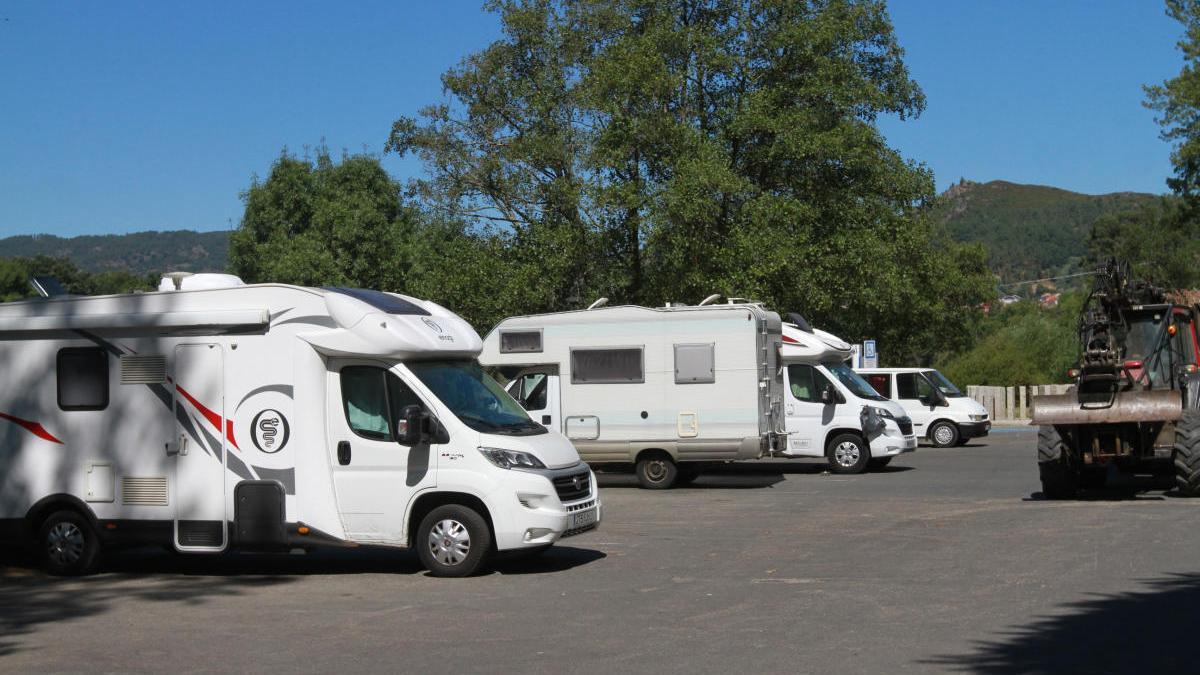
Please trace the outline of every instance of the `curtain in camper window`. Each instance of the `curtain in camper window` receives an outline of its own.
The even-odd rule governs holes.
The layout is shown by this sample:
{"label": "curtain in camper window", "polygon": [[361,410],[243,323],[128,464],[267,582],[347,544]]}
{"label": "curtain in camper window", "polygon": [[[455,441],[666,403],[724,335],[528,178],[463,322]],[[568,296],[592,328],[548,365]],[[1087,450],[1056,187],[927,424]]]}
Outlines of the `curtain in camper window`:
{"label": "curtain in camper window", "polygon": [[358,435],[377,440],[390,440],[392,436],[387,412],[388,402],[385,386],[385,371],[372,367],[346,367],[341,372],[341,382],[347,420],[352,430]]}

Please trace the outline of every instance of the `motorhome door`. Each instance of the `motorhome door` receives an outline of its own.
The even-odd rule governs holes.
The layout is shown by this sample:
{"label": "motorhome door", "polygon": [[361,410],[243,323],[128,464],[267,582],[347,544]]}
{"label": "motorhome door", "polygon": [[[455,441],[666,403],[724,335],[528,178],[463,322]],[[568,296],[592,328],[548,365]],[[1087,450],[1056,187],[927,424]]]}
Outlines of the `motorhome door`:
{"label": "motorhome door", "polygon": [[219,344],[198,344],[176,346],[174,364],[174,395],[175,437],[168,447],[173,454],[174,468],[174,501],[175,505],[174,546],[181,551],[220,551],[225,549],[228,535],[226,507],[226,424],[224,416],[223,365],[223,351]]}
{"label": "motorhome door", "polygon": [[787,455],[820,457],[825,455],[824,443],[826,432],[833,420],[835,404],[825,404],[820,400],[821,392],[830,382],[811,364],[793,364],[786,367],[785,382],[787,389],[785,396],[785,409],[787,421],[788,441]]}
{"label": "motorhome door", "polygon": [[552,430],[560,430],[561,418],[559,388],[559,376],[546,369],[523,371],[516,379],[509,391],[526,410],[531,418]]}
{"label": "motorhome door", "polygon": [[359,360],[338,359],[332,361],[329,373],[327,411],[330,459],[338,508],[347,536],[354,541],[398,544],[405,540],[404,510],[412,494],[435,485],[437,451],[445,446],[427,443],[410,447],[397,442],[397,422],[406,406],[415,405],[428,409],[410,386],[383,363]]}

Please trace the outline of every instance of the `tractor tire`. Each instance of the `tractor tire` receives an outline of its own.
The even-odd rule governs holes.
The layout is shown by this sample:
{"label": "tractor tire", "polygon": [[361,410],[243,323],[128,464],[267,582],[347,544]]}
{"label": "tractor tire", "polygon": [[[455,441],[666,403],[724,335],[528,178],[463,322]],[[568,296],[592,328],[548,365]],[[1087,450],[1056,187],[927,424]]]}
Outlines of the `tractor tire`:
{"label": "tractor tire", "polygon": [[1039,428],[1037,456],[1043,495],[1048,499],[1071,499],[1078,493],[1080,481],[1078,471],[1070,464],[1069,449],[1054,426],[1043,426]]}
{"label": "tractor tire", "polygon": [[1176,426],[1176,433],[1173,451],[1173,459],[1177,489],[1179,494],[1186,497],[1200,497],[1200,411],[1186,411]]}

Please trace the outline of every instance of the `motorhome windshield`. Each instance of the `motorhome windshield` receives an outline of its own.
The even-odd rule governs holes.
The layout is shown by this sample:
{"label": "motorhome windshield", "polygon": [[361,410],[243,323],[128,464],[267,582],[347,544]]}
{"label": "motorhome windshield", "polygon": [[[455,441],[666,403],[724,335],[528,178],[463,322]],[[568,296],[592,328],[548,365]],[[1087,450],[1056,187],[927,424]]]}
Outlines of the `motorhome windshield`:
{"label": "motorhome windshield", "polygon": [[472,360],[449,360],[408,362],[404,365],[465,424],[475,430],[485,433],[511,435],[532,435],[547,433],[546,428],[530,419],[524,410],[495,380],[485,373],[477,362]]}
{"label": "motorhome windshield", "polygon": [[880,395],[862,378],[845,363],[826,366],[827,370],[831,373],[852,393],[859,398],[870,400],[888,400]]}
{"label": "motorhome windshield", "polygon": [[925,371],[925,374],[934,386],[938,388],[942,394],[949,398],[961,397],[965,396],[956,386],[937,370]]}

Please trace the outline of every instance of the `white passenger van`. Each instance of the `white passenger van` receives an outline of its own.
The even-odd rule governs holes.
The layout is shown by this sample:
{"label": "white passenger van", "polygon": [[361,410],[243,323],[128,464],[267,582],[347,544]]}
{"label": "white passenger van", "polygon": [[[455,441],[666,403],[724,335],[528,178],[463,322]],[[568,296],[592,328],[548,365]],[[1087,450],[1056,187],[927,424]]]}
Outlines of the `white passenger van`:
{"label": "white passenger van", "polygon": [[966,396],[938,370],[927,368],[876,368],[858,370],[876,391],[901,405],[912,419],[915,432],[937,447],[948,447],[965,444],[969,439],[988,436],[991,425],[987,410],[981,404]]}
{"label": "white passenger van", "polygon": [[785,368],[787,429],[788,433],[786,447],[780,454],[788,457],[825,457],[833,473],[859,473],[869,468],[881,468],[902,453],[914,451],[917,445],[911,421],[899,405],[881,396],[846,363],[851,354],[851,345],[831,334],[812,327],[801,317],[792,313],[782,329],[782,358]]}
{"label": "white passenger van", "polygon": [[92,570],[102,547],[155,542],[185,553],[215,553],[232,549],[273,552],[347,543],[416,548],[424,565],[435,575],[463,576],[482,568],[492,551],[535,550],[598,525],[602,508],[593,475],[567,439],[535,422],[476,362],[482,340],[466,322],[437,304],[402,295],[348,288],[309,288],[278,284],[244,285],[234,277],[178,274],[163,282],[164,292],[93,297],[57,296],[0,305],[0,534],[32,541],[52,572],[70,574]]}
{"label": "white passenger van", "polygon": [[583,459],[594,465],[634,465],[640,486],[657,490],[694,479],[705,463],[757,458],[771,453],[786,431],[782,410],[783,382],[778,359],[781,340],[779,316],[756,303],[733,301],[727,304],[652,308],[633,306],[605,307],[505,319],[485,337],[480,362],[512,379],[508,388],[534,419],[554,430],[560,430],[574,443]]}

